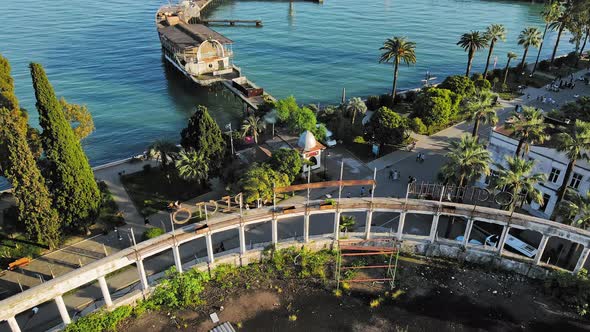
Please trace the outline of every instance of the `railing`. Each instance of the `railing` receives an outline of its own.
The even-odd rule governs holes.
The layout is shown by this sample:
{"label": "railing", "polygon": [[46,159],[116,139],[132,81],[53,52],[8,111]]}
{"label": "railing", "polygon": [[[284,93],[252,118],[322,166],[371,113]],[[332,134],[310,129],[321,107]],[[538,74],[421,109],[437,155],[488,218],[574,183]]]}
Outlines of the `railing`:
{"label": "railing", "polygon": [[[352,212],[366,212],[365,232],[360,235],[368,239],[372,236],[391,236],[387,234],[376,234],[371,232],[371,224],[374,212],[388,212],[399,213],[398,227],[393,236],[402,241],[416,242],[425,248],[424,253],[428,253],[429,246],[444,246],[457,249],[464,248],[469,253],[480,255],[489,255],[502,259],[513,260],[514,256],[503,251],[507,236],[511,228],[530,230],[541,233],[542,238],[538,247],[538,255],[533,259],[519,259],[527,264],[529,270],[533,267],[540,269],[555,268],[541,262],[540,258],[550,237],[558,237],[580,244],[584,247],[573,272],[577,272],[584,266],[590,250],[590,232],[566,225],[538,218],[506,211],[463,204],[409,199],[375,198],[353,198],[341,200],[331,206],[322,205],[322,201],[312,201],[307,204],[293,204],[292,208],[284,211],[267,207],[236,213],[221,213],[208,219],[209,227],[205,233],[196,232],[198,225],[189,225],[123,250],[13,296],[0,302],[0,320],[7,320],[13,331],[21,331],[14,316],[31,308],[52,300],[56,303],[64,324],[71,323],[62,295],[91,282],[98,280],[107,307],[113,307],[105,276],[132,264],[136,264],[141,287],[145,293],[151,288],[142,262],[147,258],[172,248],[175,266],[179,272],[183,270],[179,249],[181,244],[204,238],[206,243],[208,264],[214,264],[216,258],[214,253],[212,235],[228,230],[238,229],[240,258],[248,253],[244,227],[271,220],[272,244],[278,245],[278,224],[280,220],[297,216],[304,216],[302,243],[311,243],[309,233],[310,215],[334,214],[334,230],[327,235],[334,241],[340,236],[339,223],[341,213]],[[497,247],[485,250],[467,243],[475,221],[491,223],[502,226],[502,233]],[[459,216],[467,220],[463,243],[446,239],[438,239],[436,235],[438,223],[441,216]],[[430,232],[427,236],[404,235],[403,230],[407,214],[432,215],[432,222]]]}

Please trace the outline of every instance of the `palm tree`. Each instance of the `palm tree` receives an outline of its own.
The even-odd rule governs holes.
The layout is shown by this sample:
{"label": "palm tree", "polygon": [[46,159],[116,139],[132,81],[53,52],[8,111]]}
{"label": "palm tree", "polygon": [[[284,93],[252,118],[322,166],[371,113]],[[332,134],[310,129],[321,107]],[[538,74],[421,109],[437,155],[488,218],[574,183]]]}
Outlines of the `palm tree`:
{"label": "palm tree", "polygon": [[504,26],[500,24],[493,24],[488,26],[485,33],[485,37],[487,38],[490,43],[485,69],[483,75],[486,79],[489,66],[490,60],[492,56],[495,44],[498,40],[502,41],[506,41],[506,30]]}
{"label": "palm tree", "polygon": [[457,45],[461,46],[468,54],[468,60],[466,72],[466,76],[468,77],[471,70],[473,58],[474,58],[475,52],[486,47],[488,42],[486,36],[478,31],[471,31],[470,33],[466,33],[462,35]]}
{"label": "palm tree", "polygon": [[179,159],[174,163],[177,169],[181,178],[185,180],[202,182],[208,179],[209,169],[207,161],[204,159],[203,155],[198,153],[191,149],[188,151],[184,150],[179,153]]}
{"label": "palm tree", "polygon": [[408,65],[416,63],[416,57],[415,53],[416,43],[407,40],[406,37],[394,37],[386,39],[386,40],[380,50],[383,51],[379,60],[380,63],[388,63],[393,60],[394,72],[392,92],[392,97],[395,97],[398,73],[398,68],[401,61]]}
{"label": "palm tree", "polygon": [[[558,32],[554,47],[552,54],[550,63],[553,65],[556,54],[561,37],[564,30],[569,23],[570,19],[570,14],[569,10],[560,4],[558,4],[556,10],[558,11],[555,13],[556,17],[553,22],[549,23],[549,28],[554,31]],[[558,2],[560,1],[555,1]]]}
{"label": "palm tree", "polygon": [[162,168],[167,169],[169,160],[174,160],[176,155],[180,150],[178,146],[174,143],[168,140],[156,140],[148,147],[147,154],[148,158],[153,158],[160,162]]}
{"label": "palm tree", "polygon": [[517,54],[513,52],[508,52],[507,55],[507,59],[508,59],[506,64],[503,81],[503,85],[506,84],[507,77],[508,77],[510,63],[512,59],[513,60],[517,58]]}
{"label": "palm tree", "polygon": [[365,114],[367,110],[366,104],[362,100],[362,99],[358,97],[354,97],[352,98],[351,98],[346,106],[347,111],[351,113],[352,114],[352,118],[351,123],[354,124],[357,112],[361,114]]}
{"label": "palm tree", "polygon": [[541,173],[532,173],[534,165],[534,161],[530,160],[526,160],[518,157],[513,157],[507,156],[506,159],[507,166],[506,167],[501,164],[496,164],[496,168],[498,169],[498,176],[496,180],[496,188],[507,188],[511,191],[513,198],[509,210],[513,212],[520,194],[525,192],[527,196],[537,203],[542,203],[543,199],[543,195],[535,186],[537,183],[545,180],[545,175]]}
{"label": "palm tree", "polygon": [[474,122],[472,136],[477,137],[480,122],[489,124],[494,125],[498,122],[498,118],[495,110],[492,104],[493,96],[491,92],[487,91],[481,91],[472,99],[468,101],[467,105],[467,109],[469,112],[469,121]]}
{"label": "palm tree", "polygon": [[555,21],[559,16],[560,10],[560,6],[559,1],[552,1],[551,3],[547,4],[541,14],[542,17],[545,23],[544,31],[542,37],[539,47],[535,63],[531,73],[531,75],[535,73],[539,60],[542,48],[546,35],[548,29],[551,23]]}
{"label": "palm tree", "polygon": [[537,47],[541,44],[542,39],[541,34],[538,28],[534,27],[528,27],[523,29],[518,37],[518,44],[523,46],[524,50],[524,53],[522,58],[520,67],[524,72],[526,59],[528,52],[530,46]]}
{"label": "palm tree", "polygon": [[564,198],[568,184],[577,160],[581,159],[583,160],[590,161],[590,156],[588,152],[590,149],[590,123],[576,120],[573,126],[566,127],[566,131],[557,134],[555,138],[556,144],[556,149],[560,152],[564,152],[569,160],[569,161],[561,186],[558,191],[557,204],[559,204]]}
{"label": "palm tree", "polygon": [[467,135],[463,135],[460,140],[451,142],[450,151],[446,155],[448,160],[441,169],[444,176],[447,180],[456,181],[459,188],[463,186],[468,181],[470,181],[482,174],[489,175],[490,171],[489,166],[491,162],[490,152],[481,144],[478,143],[476,137]]}
{"label": "palm tree", "polygon": [[544,131],[550,126],[544,122],[544,117],[542,112],[532,107],[524,106],[521,114],[513,112],[509,120],[504,125],[505,129],[513,130],[512,137],[518,140],[518,145],[514,156],[519,157],[524,156],[530,150],[530,144],[538,143],[542,143],[550,137]]}
{"label": "palm tree", "polygon": [[242,128],[243,134],[244,136],[248,134],[249,133],[253,136],[256,144],[258,143],[258,138],[259,134],[266,126],[265,122],[260,119],[259,117],[253,115],[249,115],[246,119],[243,120]]}
{"label": "palm tree", "polygon": [[557,207],[557,215],[564,218],[564,221],[568,221],[569,225],[585,229],[590,225],[590,192],[587,192],[585,196],[580,195],[577,191],[571,188],[567,188],[564,198]]}

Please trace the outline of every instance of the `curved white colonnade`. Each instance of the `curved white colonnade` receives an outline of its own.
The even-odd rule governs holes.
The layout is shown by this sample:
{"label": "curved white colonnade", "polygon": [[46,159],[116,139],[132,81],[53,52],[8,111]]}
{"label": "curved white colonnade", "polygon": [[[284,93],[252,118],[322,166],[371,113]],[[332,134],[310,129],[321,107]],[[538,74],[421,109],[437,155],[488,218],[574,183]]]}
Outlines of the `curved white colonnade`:
{"label": "curved white colonnade", "polygon": [[[198,225],[189,225],[123,250],[13,296],[0,302],[0,320],[6,320],[13,332],[21,330],[14,316],[49,301],[55,301],[64,324],[69,324],[71,320],[63,300],[63,294],[94,281],[98,280],[105,305],[111,307],[122,304],[121,299],[113,303],[104,276],[135,263],[143,293],[150,288],[143,264],[144,259],[172,248],[176,269],[183,270],[178,246],[205,237],[208,264],[214,264],[216,260],[213,248],[212,234],[237,228],[239,237],[239,258],[241,263],[247,263],[250,253],[260,252],[260,249],[247,250],[244,227],[271,220],[272,243],[278,245],[278,223],[283,219],[298,216],[304,216],[302,244],[318,242],[331,243],[339,237],[339,222],[341,213],[358,212],[366,213],[365,233],[350,234],[364,238],[387,236],[391,237],[391,233],[371,234],[371,221],[375,212],[399,213],[398,230],[392,235],[402,242],[402,250],[415,252],[426,255],[451,257],[473,261],[494,263],[500,267],[538,277],[557,267],[540,262],[549,237],[557,237],[582,245],[583,249],[573,272],[578,272],[584,265],[590,251],[590,232],[570,226],[534,217],[495,209],[455,203],[442,203],[417,199],[369,198],[345,198],[331,206],[320,206],[320,200],[304,204],[290,205],[291,209],[274,213],[272,208],[267,207],[245,211],[242,216],[236,213],[218,214],[209,220],[209,227],[204,231],[195,231]],[[511,228],[540,232],[542,236],[536,256],[532,259],[519,257],[502,251]],[[502,230],[498,245],[492,248],[473,245],[468,243],[474,222],[485,222],[501,226]],[[441,239],[436,236],[440,216],[461,217],[467,220],[463,242]],[[406,214],[431,215],[432,222],[429,236],[417,236],[403,233]],[[331,233],[314,237],[310,242],[309,229],[310,215],[332,214],[334,218],[334,229]]]}

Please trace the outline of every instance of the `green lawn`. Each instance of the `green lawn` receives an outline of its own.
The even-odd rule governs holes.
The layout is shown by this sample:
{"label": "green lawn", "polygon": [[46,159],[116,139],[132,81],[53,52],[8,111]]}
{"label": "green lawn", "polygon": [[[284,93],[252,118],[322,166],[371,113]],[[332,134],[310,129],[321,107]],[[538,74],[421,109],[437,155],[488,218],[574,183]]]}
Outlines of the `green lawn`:
{"label": "green lawn", "polygon": [[123,176],[121,180],[137,209],[144,216],[148,216],[160,210],[166,209],[170,202],[187,200],[208,192],[209,187],[203,187],[197,183],[183,180],[173,171],[166,172],[158,168],[152,168],[148,171],[143,171]]}

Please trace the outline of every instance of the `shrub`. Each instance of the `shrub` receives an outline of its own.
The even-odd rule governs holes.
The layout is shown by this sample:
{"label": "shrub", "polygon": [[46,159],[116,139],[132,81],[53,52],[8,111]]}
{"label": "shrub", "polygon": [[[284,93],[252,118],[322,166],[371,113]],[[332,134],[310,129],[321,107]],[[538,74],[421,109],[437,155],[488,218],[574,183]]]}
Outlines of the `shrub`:
{"label": "shrub", "polygon": [[420,118],[416,117],[417,118],[412,118],[410,122],[410,127],[413,132],[420,134],[426,134],[428,130],[427,126],[424,124]]}
{"label": "shrub", "polygon": [[416,102],[415,101],[417,97],[418,93],[418,92],[414,90],[410,90],[405,93],[405,102],[410,103]]}
{"label": "shrub", "polygon": [[340,219],[340,223],[339,227],[341,232],[350,231],[353,229],[356,223],[356,218],[353,216],[341,215]]}
{"label": "shrub", "polygon": [[380,296],[379,298],[371,300],[369,304],[371,308],[375,308],[379,306],[383,300]]}
{"label": "shrub", "polygon": [[491,89],[492,85],[489,80],[481,78],[482,79],[475,80],[474,83],[476,89],[482,91],[487,91]]}
{"label": "shrub", "polygon": [[153,227],[155,228],[150,228],[143,233],[143,240],[148,240],[159,236],[164,234],[165,232],[165,231],[158,227]]}
{"label": "shrub", "polygon": [[199,296],[201,294],[210,278],[208,274],[195,269],[191,269],[181,274],[173,267],[166,272],[166,277],[155,290],[151,299],[155,305],[169,307],[169,308],[196,307],[204,302]]}
{"label": "shrub", "polygon": [[453,75],[448,77],[440,84],[439,88],[449,90],[463,98],[472,96],[475,92],[475,86],[473,81],[467,77],[460,75]]}
{"label": "shrub", "polygon": [[356,136],[353,140],[354,143],[362,144],[366,144],[367,142],[363,136]]}
{"label": "shrub", "polygon": [[130,306],[121,306],[110,312],[102,310],[80,318],[75,323],[67,325],[64,331],[67,332],[92,332],[111,331],[115,331],[118,324],[123,320],[130,316],[133,312],[133,308]]}
{"label": "shrub", "polygon": [[365,104],[366,104],[368,110],[374,111],[381,107],[380,97],[378,96],[369,96]]}
{"label": "shrub", "polygon": [[417,99],[413,106],[412,117],[418,117],[428,126],[444,126],[457,114],[460,98],[450,90],[438,88],[429,88],[424,90],[419,94]]}
{"label": "shrub", "polygon": [[294,314],[292,314],[288,316],[289,321],[293,322],[297,320],[297,316]]}
{"label": "shrub", "polygon": [[550,61],[548,60],[543,60],[539,62],[538,66],[539,70],[544,71],[548,71],[550,68]]}
{"label": "shrub", "polygon": [[334,296],[339,297],[341,297],[343,294],[342,290],[338,289],[336,289],[333,291],[334,295]]}
{"label": "shrub", "polygon": [[237,267],[233,265],[229,264],[220,264],[215,268],[214,273],[213,280],[218,283],[220,288],[225,289],[230,288],[234,286],[234,281],[238,275],[239,271]]}
{"label": "shrub", "polygon": [[588,315],[587,311],[588,305],[590,302],[590,279],[589,281],[587,270],[583,269],[575,276],[568,272],[556,272],[549,278],[545,279],[545,288],[549,291],[567,306],[576,310],[577,310],[580,315]]}

